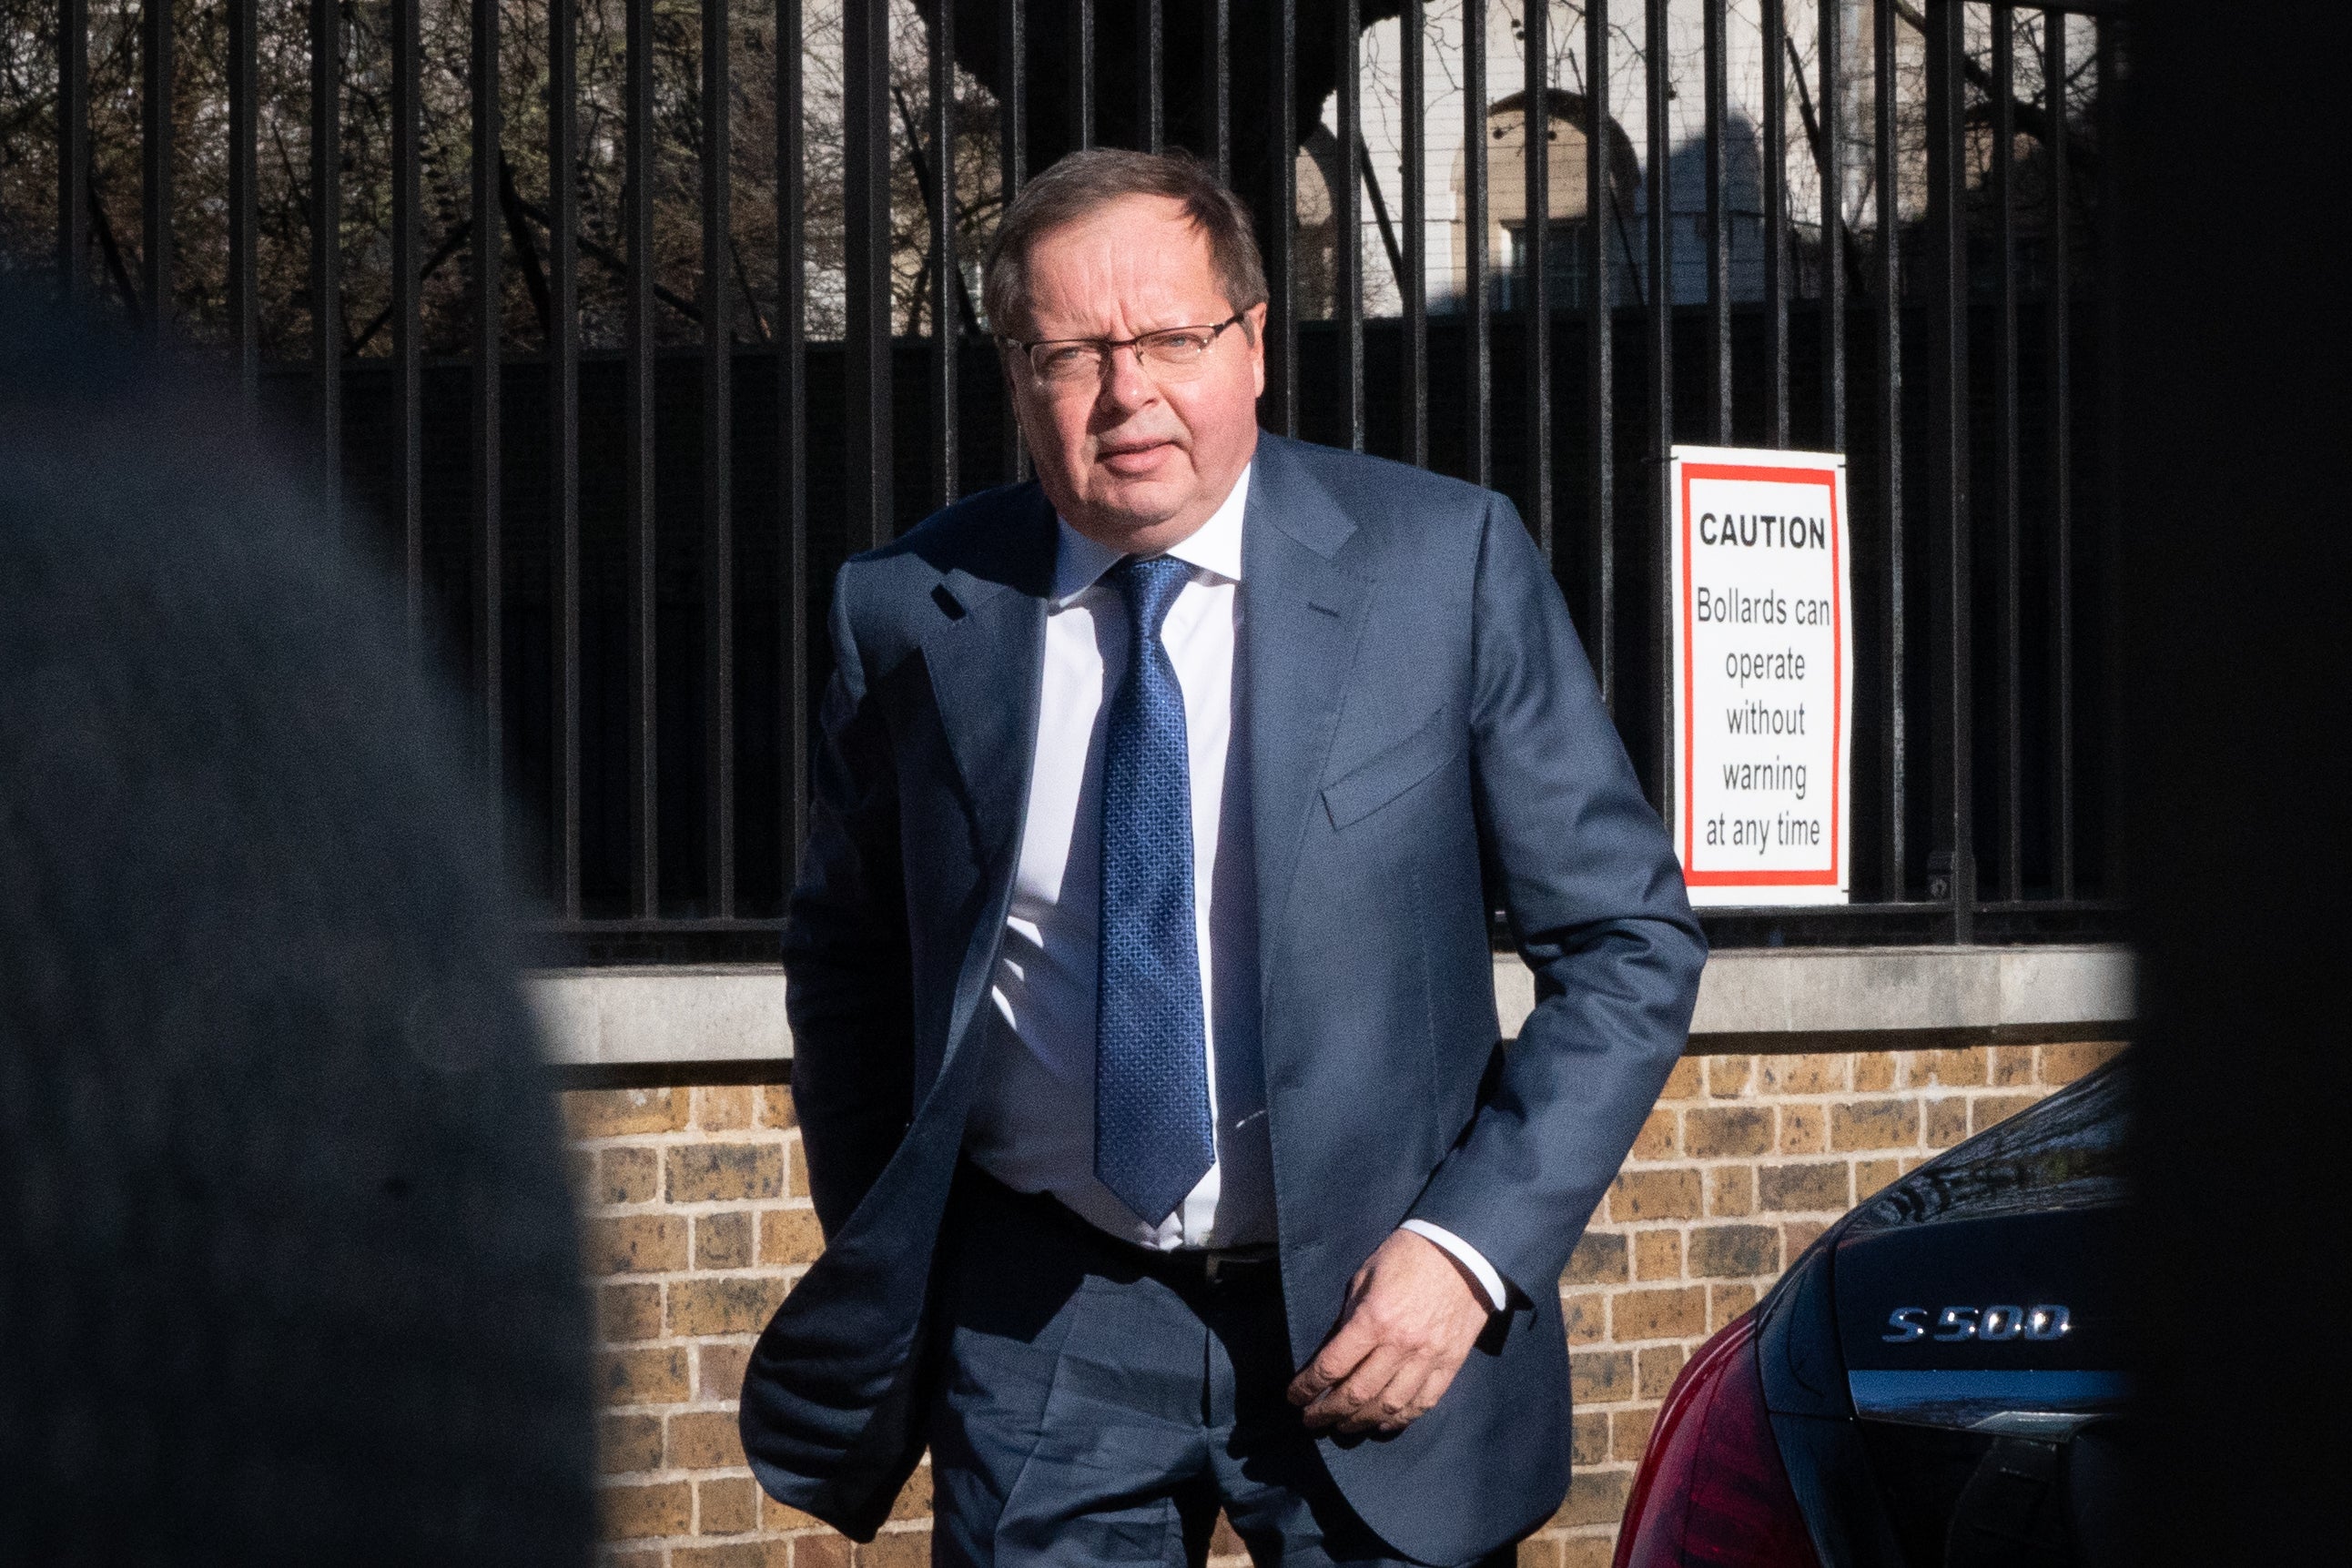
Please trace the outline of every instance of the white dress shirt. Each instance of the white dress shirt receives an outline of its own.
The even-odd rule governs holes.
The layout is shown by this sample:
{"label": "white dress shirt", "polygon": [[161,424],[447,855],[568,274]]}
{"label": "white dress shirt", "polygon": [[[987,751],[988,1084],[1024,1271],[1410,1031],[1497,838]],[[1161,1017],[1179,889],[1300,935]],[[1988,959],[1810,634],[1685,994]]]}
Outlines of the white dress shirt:
{"label": "white dress shirt", "polygon": [[[1131,631],[1122,593],[1101,579],[1122,557],[1061,522],[1045,640],[1040,715],[1021,852],[992,993],[992,1063],[971,1115],[966,1149],[978,1166],[1017,1191],[1047,1193],[1109,1234],[1149,1248],[1241,1247],[1275,1242],[1276,1232],[1258,1015],[1257,909],[1246,735],[1247,673],[1241,654],[1243,546],[1249,475],[1246,468],[1215,514],[1167,553],[1192,569],[1160,631],[1183,696],[1190,774],[1196,936],[1203,991],[1204,1043],[1216,1158],[1190,1195],[1157,1226],[1136,1216],[1094,1176],[1094,1109],[1102,767],[1109,697],[1127,668]],[[1411,1218],[1403,1223],[1462,1261],[1496,1310],[1506,1303],[1504,1281],[1480,1253],[1443,1228]]]}

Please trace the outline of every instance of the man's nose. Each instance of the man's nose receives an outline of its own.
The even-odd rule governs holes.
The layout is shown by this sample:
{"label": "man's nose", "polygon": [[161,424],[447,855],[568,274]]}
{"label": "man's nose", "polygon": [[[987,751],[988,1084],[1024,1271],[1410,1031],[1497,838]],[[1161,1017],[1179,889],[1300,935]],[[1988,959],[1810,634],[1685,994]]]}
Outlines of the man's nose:
{"label": "man's nose", "polygon": [[1103,372],[1099,396],[1100,406],[1129,414],[1156,400],[1158,393],[1157,383],[1143,369],[1139,350],[1130,344],[1113,349],[1108,355],[1108,363]]}

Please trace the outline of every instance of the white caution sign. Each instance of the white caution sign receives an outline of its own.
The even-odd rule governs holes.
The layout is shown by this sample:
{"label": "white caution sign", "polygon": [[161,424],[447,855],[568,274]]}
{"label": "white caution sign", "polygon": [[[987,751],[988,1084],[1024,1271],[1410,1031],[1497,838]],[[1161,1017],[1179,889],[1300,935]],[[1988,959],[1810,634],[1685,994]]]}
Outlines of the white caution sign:
{"label": "white caution sign", "polygon": [[1844,463],[1842,455],[1676,445],[1671,455],[1675,841],[1694,904],[1805,904],[1845,902],[1849,880],[1852,640]]}

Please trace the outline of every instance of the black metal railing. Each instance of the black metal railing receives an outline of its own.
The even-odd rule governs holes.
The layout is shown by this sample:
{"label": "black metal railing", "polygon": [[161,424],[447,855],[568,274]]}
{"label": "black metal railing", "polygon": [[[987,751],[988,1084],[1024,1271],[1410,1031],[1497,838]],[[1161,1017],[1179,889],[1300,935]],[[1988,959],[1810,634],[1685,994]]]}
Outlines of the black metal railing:
{"label": "black metal railing", "polygon": [[1665,450],[1677,440],[1848,452],[1857,612],[1855,899],[1844,909],[1709,914],[1724,942],[2009,940],[2107,936],[2116,917],[2108,383],[2106,120],[2122,60],[2120,0],[2032,9],[1939,0],[1583,0],[1580,5],[1479,0],[0,0],[0,241],[13,260],[187,353],[224,354],[239,386],[299,435],[404,585],[412,623],[466,674],[482,751],[512,801],[511,857],[561,932],[595,957],[760,956],[771,950],[802,827],[830,569],[950,498],[1026,471],[977,303],[976,256],[1026,175],[1074,146],[1186,144],[1223,170],[1256,211],[1272,283],[1266,426],[1490,482],[1513,496],[1570,597],[1612,709],[1653,792],[1666,789]]}

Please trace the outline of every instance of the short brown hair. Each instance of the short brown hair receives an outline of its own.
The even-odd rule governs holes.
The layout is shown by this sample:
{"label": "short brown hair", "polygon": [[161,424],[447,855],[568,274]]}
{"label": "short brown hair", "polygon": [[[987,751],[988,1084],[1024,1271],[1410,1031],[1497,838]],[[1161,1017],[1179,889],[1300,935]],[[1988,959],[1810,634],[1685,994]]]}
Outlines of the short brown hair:
{"label": "short brown hair", "polygon": [[1180,148],[1160,153],[1105,147],[1069,153],[1028,183],[1013,204],[989,248],[984,263],[983,305],[991,329],[1003,336],[1024,300],[1027,255],[1043,236],[1128,195],[1159,196],[1182,202],[1188,218],[1207,238],[1213,268],[1231,310],[1240,313],[1268,299],[1268,289],[1248,209],[1200,159]]}

